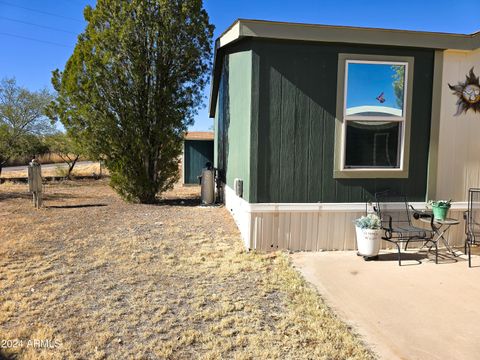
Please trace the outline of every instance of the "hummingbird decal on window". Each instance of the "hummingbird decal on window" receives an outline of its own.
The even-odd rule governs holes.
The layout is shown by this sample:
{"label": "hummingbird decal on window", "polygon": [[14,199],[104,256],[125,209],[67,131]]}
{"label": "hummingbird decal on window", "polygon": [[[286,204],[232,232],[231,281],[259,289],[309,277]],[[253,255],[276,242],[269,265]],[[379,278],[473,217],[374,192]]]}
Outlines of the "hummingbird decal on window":
{"label": "hummingbird decal on window", "polygon": [[376,100],[378,100],[382,105],[386,100],[384,96],[384,92],[381,92],[380,95],[379,94],[376,98]]}

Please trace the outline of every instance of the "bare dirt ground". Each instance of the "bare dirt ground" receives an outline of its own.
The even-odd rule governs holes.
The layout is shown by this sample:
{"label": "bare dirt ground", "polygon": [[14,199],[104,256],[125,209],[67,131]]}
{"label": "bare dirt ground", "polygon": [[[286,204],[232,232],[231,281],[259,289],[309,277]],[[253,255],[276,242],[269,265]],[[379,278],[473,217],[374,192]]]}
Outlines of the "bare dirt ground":
{"label": "bare dirt ground", "polygon": [[0,358],[42,359],[193,359],[325,359],[370,358],[374,357],[347,326],[336,318],[315,292],[289,264],[288,256],[282,253],[260,254],[245,252],[233,220],[223,207],[206,208],[198,206],[198,187],[179,188],[165,195],[163,201],[157,205],[127,204],[117,197],[104,181],[47,183],[44,209],[34,210],[25,185],[6,183],[0,186]]}

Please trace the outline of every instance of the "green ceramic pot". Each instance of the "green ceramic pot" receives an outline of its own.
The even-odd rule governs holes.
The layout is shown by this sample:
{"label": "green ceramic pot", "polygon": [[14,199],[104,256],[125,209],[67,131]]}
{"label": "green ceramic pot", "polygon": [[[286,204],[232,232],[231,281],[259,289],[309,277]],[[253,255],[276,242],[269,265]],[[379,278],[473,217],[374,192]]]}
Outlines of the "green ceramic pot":
{"label": "green ceramic pot", "polygon": [[450,207],[451,206],[444,206],[432,205],[432,210],[434,217],[434,219],[439,220],[445,220],[447,216],[448,211]]}

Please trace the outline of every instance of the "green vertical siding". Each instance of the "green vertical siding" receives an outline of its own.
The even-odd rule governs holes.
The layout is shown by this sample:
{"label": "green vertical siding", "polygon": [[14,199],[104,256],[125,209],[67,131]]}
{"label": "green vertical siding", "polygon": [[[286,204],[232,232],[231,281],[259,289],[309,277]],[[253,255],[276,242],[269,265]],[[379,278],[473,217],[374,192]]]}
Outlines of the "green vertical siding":
{"label": "green vertical siding", "polygon": [[215,120],[215,132],[216,136],[215,149],[216,167],[221,170],[221,175],[228,186],[233,187],[235,178],[243,179],[243,197],[248,201],[250,197],[250,145],[252,81],[252,52],[236,49],[224,55],[222,73],[219,88],[219,95],[217,99],[217,108]]}
{"label": "green vertical siding", "polygon": [[185,175],[184,184],[198,184],[198,176],[201,175],[202,170],[207,162],[213,163],[214,150],[213,141],[205,140],[186,140],[184,143],[184,177]]}
{"label": "green vertical siding", "polygon": [[[371,197],[377,191],[389,189],[405,193],[412,200],[420,201],[425,199],[427,173],[434,51],[430,50],[384,47],[350,46],[342,44],[329,44],[298,42],[255,40],[252,44],[253,53],[259,58],[258,74],[258,122],[253,121],[258,128],[258,141],[252,149],[252,157],[256,157],[257,165],[252,177],[252,186],[256,187],[249,202],[360,202]],[[409,179],[333,179],[333,170],[337,79],[338,53],[412,56],[415,60],[413,91]]]}
{"label": "green vertical siding", "polygon": [[[375,192],[390,189],[407,194],[412,201],[425,201],[429,147],[434,51],[426,49],[267,40],[257,39],[245,39],[226,49],[221,49],[222,66],[215,119],[215,166],[221,170],[225,182],[232,188],[235,177],[244,179],[244,198],[252,203],[361,202],[371,198]],[[335,179],[333,175],[338,53],[409,56],[414,58],[414,72],[410,148],[409,175],[408,179]]]}

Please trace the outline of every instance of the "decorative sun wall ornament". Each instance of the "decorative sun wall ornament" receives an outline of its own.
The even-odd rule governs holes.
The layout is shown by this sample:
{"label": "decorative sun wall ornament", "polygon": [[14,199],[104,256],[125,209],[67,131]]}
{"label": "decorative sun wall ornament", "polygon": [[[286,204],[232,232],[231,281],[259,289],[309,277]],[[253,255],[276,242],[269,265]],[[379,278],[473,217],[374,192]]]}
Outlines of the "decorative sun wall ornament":
{"label": "decorative sun wall ornament", "polygon": [[451,86],[453,85],[448,84],[451,90],[453,90],[455,95],[458,96],[457,107],[457,111],[454,116],[461,115],[464,111],[466,113],[469,109],[473,109],[474,112],[480,112],[480,86],[479,77],[475,76],[474,72],[472,67],[469,72],[464,83],[459,82],[458,85]]}

